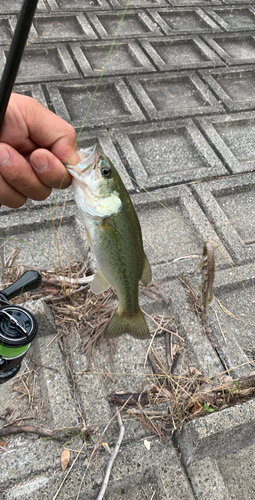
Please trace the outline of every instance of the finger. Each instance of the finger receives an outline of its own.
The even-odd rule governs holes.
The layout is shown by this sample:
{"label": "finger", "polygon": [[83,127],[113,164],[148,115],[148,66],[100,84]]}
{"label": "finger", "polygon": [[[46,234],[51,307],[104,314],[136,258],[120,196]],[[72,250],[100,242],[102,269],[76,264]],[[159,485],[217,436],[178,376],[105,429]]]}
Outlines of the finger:
{"label": "finger", "polygon": [[10,146],[6,144],[0,144],[0,174],[7,184],[13,188],[22,195],[29,198],[40,201],[45,199],[51,194],[51,188],[43,184],[37,176],[30,165],[23,156]]}
{"label": "finger", "polygon": [[39,179],[43,184],[52,188],[57,188],[63,189],[69,187],[71,183],[72,179],[66,168],[60,160],[53,154],[47,150],[43,149],[36,149],[30,156],[30,162],[36,174]]}
{"label": "finger", "polygon": [[18,105],[29,130],[30,139],[41,147],[49,149],[56,155],[61,162],[65,163],[69,163],[73,165],[77,164],[76,153],[77,146],[76,139],[76,132],[72,126],[49,110],[33,99],[29,97],[16,94],[12,94],[12,99],[16,105]]}
{"label": "finger", "polygon": [[27,198],[10,186],[0,174],[0,207],[3,205],[7,206],[10,208],[18,208],[22,206],[23,206],[27,199]]}

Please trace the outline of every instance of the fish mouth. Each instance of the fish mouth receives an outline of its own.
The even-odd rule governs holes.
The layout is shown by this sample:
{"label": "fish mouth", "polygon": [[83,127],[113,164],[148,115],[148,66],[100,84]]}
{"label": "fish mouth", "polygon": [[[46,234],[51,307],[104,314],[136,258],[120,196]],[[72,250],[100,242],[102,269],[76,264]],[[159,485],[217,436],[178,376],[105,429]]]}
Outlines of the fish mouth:
{"label": "fish mouth", "polygon": [[70,165],[66,165],[66,167],[70,174],[77,178],[77,173],[79,177],[80,176],[90,169],[91,169],[91,167],[95,170],[98,164],[100,156],[100,153],[98,149],[97,144],[94,144],[94,145],[85,149],[80,149],[79,151],[79,155],[81,160],[78,164],[74,166]]}

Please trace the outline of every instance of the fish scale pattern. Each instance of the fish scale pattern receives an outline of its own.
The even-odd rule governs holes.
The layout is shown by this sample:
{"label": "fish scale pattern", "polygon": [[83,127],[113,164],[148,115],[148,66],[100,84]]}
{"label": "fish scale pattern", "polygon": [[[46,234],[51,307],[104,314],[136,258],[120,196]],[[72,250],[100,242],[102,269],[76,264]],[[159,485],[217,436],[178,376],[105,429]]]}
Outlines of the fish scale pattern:
{"label": "fish scale pattern", "polygon": [[[104,153],[114,161],[135,205],[142,228],[145,250],[152,267],[154,281],[160,280],[163,292],[169,299],[168,305],[160,298],[143,297],[140,302],[147,313],[160,312],[174,316],[184,341],[183,367],[191,366],[210,376],[225,372],[234,377],[248,376],[254,368],[255,186],[255,5],[253,0],[131,0],[123,19],[126,0],[39,0],[25,51],[15,85],[15,92],[31,96],[73,125],[79,137],[79,147],[86,148],[97,142]],[[113,468],[106,496],[107,500],[146,498],[157,500],[252,499],[254,495],[255,419],[254,402],[248,402],[190,422],[176,439],[181,451],[181,456],[154,437],[149,450],[143,444],[150,431],[141,427],[138,420],[127,420],[124,443]],[[128,391],[138,390],[150,366],[143,367],[148,345],[123,335],[118,342],[118,353],[110,365],[108,347],[104,346],[91,367],[83,353],[70,342],[69,362],[75,375],[75,387],[71,386],[59,343],[53,340],[57,332],[49,306],[37,301],[30,305],[42,327],[33,347],[33,353],[42,365],[37,375],[38,398],[43,402],[45,425],[61,428],[78,424],[82,415],[86,424],[102,432],[113,413],[107,398],[109,392],[118,388]],[[37,202],[30,200],[18,210],[0,207],[0,284],[9,257],[17,247],[18,253],[14,264],[46,270],[87,258],[89,248],[70,188],[67,192],[53,192],[48,200]],[[38,440],[30,436],[13,438],[9,448],[0,447],[0,496],[3,500],[52,498],[63,481],[60,461],[61,443]],[[193,289],[197,289],[200,280],[195,274],[205,240],[215,241],[217,248],[214,293],[224,308],[217,302],[209,312],[210,339],[204,335],[196,314],[191,310],[179,277],[188,274]],[[3,70],[22,0],[1,0],[0,5],[0,76]],[[96,500],[108,459],[107,451],[101,450],[83,485],[80,498]],[[84,468],[84,455],[80,456],[58,495],[59,499],[76,500]],[[12,382],[7,382],[0,390],[0,413],[13,402]],[[113,447],[118,431],[117,424],[107,432],[106,440]],[[79,436],[72,444],[71,461],[77,456],[82,441]],[[99,79],[100,83],[87,117],[87,111]],[[165,351],[162,338],[157,344],[158,353]],[[114,374],[110,380],[104,373]]]}

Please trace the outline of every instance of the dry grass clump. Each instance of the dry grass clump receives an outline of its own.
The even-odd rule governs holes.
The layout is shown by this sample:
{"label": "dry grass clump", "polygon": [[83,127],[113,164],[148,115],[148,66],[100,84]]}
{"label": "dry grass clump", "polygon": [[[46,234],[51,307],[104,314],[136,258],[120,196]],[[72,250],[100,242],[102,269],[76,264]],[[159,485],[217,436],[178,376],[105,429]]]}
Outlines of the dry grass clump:
{"label": "dry grass clump", "polygon": [[[112,393],[109,397],[110,402],[119,405],[124,405],[128,414],[141,419],[142,425],[146,426],[165,440],[165,430],[180,430],[186,421],[241,402],[253,396],[255,392],[255,373],[246,378],[234,379],[226,372],[210,378],[204,376],[194,367],[185,367],[177,370],[180,358],[184,359],[185,350],[182,337],[180,337],[174,317],[158,314],[150,315],[144,311],[154,329],[152,327],[152,336],[145,362],[149,362],[152,373],[147,374],[147,379],[142,392]],[[117,307],[116,295],[113,288],[101,295],[95,295],[90,292],[89,285],[92,275],[87,263],[78,262],[65,268],[40,272],[42,276],[42,286],[40,290],[33,291],[16,298],[17,302],[41,298],[51,305],[58,330],[57,338],[64,357],[67,374],[74,388],[76,383],[73,373],[68,341],[70,334],[74,333],[78,339],[73,349],[82,349],[90,363],[93,358],[96,349],[99,348],[104,338],[104,332]],[[209,334],[205,316],[202,313],[201,303],[185,279],[181,279],[191,308],[195,311],[201,321],[202,332]],[[21,275],[25,269],[13,266],[14,254],[7,264],[4,273],[4,278],[6,285],[11,283]],[[19,388],[15,387],[22,397],[27,393],[29,410],[33,402],[33,389],[29,389],[29,382],[35,369],[28,373],[28,381],[22,376],[19,380]],[[150,283],[149,287],[141,287],[140,291],[153,300],[159,297],[168,303],[167,298],[160,289],[160,283]],[[153,340],[159,336],[165,339],[165,362],[160,359],[153,348]],[[109,340],[112,356],[115,350],[115,341]]]}
{"label": "dry grass clump", "polygon": [[[109,401],[115,404],[122,405],[130,398],[127,404],[133,407],[127,409],[128,414],[141,418],[143,425],[162,436],[166,432],[180,431],[185,423],[190,420],[243,402],[255,395],[255,372],[251,373],[249,377],[235,379],[224,372],[212,377],[203,377],[200,371],[193,367],[188,368],[180,374],[171,373],[162,363],[153,349],[149,358],[154,374],[147,377],[147,383],[141,393],[123,393],[122,391],[110,394]],[[178,359],[178,351],[175,358]]]}

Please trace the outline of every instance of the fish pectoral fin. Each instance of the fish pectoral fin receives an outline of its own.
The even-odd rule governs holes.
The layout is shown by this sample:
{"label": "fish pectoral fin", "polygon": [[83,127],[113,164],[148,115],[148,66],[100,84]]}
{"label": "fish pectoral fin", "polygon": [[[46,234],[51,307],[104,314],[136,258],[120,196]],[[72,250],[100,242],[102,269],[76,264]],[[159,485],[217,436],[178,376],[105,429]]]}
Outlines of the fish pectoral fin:
{"label": "fish pectoral fin", "polygon": [[98,294],[102,293],[106,291],[112,286],[108,281],[100,270],[98,271],[97,271],[93,280],[90,286],[92,292],[96,294]]}
{"label": "fish pectoral fin", "polygon": [[104,221],[102,225],[100,225],[100,229],[104,231],[104,233],[108,238],[112,240],[117,241],[121,238],[120,233],[110,224],[105,220]]}
{"label": "fish pectoral fin", "polygon": [[147,258],[145,254],[144,253],[144,258],[142,274],[140,279],[145,286],[146,286],[150,283],[151,279],[152,278],[150,265]]}

